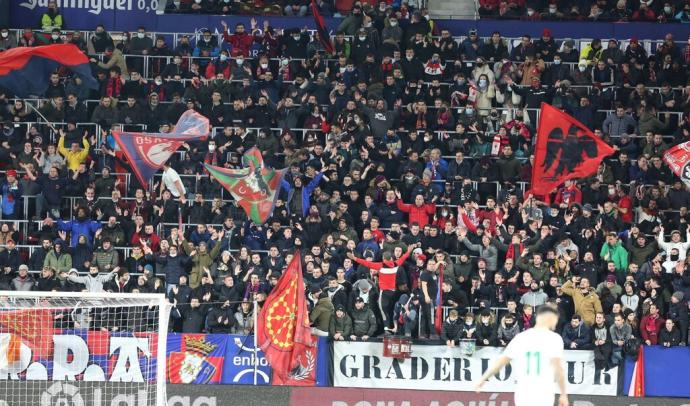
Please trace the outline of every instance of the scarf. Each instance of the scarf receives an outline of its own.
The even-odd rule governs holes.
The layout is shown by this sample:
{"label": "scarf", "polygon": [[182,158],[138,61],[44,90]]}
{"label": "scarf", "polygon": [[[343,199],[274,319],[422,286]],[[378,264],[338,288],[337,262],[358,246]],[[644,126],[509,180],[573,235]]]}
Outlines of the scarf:
{"label": "scarf", "polygon": [[516,256],[515,250],[516,244],[510,244],[507,251],[506,255],[506,259],[513,259],[522,254],[523,253],[525,248],[523,243],[517,244],[518,247],[519,245],[519,251]]}

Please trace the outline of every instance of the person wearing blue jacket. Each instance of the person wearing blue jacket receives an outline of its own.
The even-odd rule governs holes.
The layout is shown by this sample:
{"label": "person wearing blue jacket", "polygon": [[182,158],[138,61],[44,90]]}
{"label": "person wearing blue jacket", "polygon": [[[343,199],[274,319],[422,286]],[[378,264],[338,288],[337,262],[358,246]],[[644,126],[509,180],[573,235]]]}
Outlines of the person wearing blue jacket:
{"label": "person wearing blue jacket", "polygon": [[299,213],[303,219],[307,215],[309,208],[310,197],[314,190],[319,184],[322,178],[327,179],[322,172],[318,172],[314,177],[305,187],[303,184],[303,178],[298,176],[293,179],[294,185],[292,185],[284,179],[281,182],[282,188],[287,191],[288,195],[287,202],[288,209],[293,213]]}
{"label": "person wearing blue jacket", "polygon": [[564,327],[562,334],[565,349],[581,350],[592,349],[591,332],[590,328],[584,323],[579,315],[576,314],[571,317],[571,322]]}
{"label": "person wearing blue jacket", "polygon": [[88,245],[92,246],[94,241],[94,237],[96,233],[102,226],[100,222],[92,220],[89,218],[87,210],[85,207],[78,207],[76,211],[77,215],[75,219],[70,221],[65,221],[59,220],[55,221],[49,217],[43,221],[44,225],[49,226],[56,224],[58,231],[70,232],[70,247],[74,247],[77,245],[79,237],[83,234],[87,239]]}

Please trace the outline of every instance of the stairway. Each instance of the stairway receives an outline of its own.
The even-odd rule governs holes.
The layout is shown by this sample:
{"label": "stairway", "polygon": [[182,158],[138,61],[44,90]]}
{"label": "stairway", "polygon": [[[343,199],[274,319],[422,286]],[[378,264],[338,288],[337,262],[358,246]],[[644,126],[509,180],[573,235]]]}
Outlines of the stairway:
{"label": "stairway", "polygon": [[434,19],[475,19],[477,15],[476,13],[477,8],[475,0],[428,0],[428,5],[429,12]]}

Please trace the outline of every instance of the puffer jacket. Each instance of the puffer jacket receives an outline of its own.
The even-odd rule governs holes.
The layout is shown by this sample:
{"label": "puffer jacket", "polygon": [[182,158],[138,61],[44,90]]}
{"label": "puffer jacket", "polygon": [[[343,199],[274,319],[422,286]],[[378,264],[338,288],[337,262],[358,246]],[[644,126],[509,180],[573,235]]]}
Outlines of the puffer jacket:
{"label": "puffer jacket", "polygon": [[95,252],[93,258],[92,265],[98,267],[100,272],[109,271],[118,266],[119,262],[119,258],[118,254],[113,247],[108,248],[110,249],[104,250],[102,249]]}
{"label": "puffer jacket", "polygon": [[333,337],[336,333],[340,333],[344,338],[349,339],[350,335],[352,335],[353,327],[353,323],[351,318],[346,312],[343,317],[339,318],[335,315],[330,319],[329,332],[330,337]]}
{"label": "puffer jacket", "polygon": [[376,318],[373,312],[369,307],[365,305],[361,310],[355,308],[352,312],[353,334],[358,337],[367,336],[372,337],[376,331],[377,325]]}

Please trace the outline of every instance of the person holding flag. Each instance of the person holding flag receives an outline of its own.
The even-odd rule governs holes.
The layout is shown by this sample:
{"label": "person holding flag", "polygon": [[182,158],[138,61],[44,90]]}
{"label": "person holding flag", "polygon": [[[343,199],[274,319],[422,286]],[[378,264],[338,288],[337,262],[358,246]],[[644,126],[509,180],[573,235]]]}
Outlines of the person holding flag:
{"label": "person holding flag", "polygon": [[393,314],[399,277],[405,272],[400,268],[405,262],[415,247],[415,244],[408,246],[407,251],[402,254],[399,258],[395,259],[390,251],[383,252],[383,262],[374,262],[355,257],[354,253],[348,252],[347,254],[348,258],[360,265],[367,267],[370,271],[372,276],[378,277],[378,285],[381,292],[380,309],[386,325],[386,329],[393,329]]}

